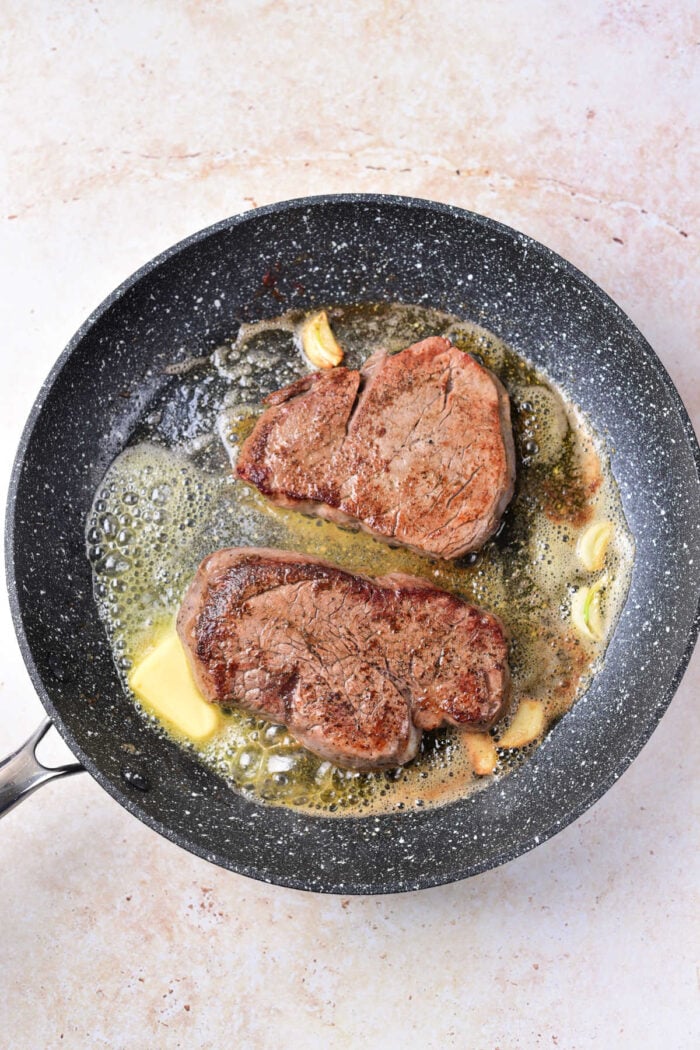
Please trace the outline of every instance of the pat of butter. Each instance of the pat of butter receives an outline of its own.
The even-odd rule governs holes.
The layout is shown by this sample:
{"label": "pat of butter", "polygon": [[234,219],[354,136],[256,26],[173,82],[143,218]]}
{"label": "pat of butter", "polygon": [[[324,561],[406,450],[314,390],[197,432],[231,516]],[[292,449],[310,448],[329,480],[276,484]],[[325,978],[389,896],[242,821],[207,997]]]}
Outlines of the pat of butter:
{"label": "pat of butter", "polygon": [[176,633],[170,630],[149,654],[134,667],[128,678],[129,686],[146,709],[178,733],[194,741],[202,741],[211,736],[220,726],[221,716],[217,708],[204,699],[194,683],[184,650]]}

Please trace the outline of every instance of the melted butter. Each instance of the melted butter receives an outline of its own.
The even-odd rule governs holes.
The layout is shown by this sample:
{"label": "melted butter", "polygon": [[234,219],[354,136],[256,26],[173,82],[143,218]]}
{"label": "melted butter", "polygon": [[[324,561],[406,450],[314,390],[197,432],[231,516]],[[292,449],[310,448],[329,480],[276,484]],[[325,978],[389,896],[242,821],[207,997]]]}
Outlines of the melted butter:
{"label": "melted butter", "polygon": [[[453,562],[435,561],[368,536],[270,505],[257,491],[232,478],[229,460],[253,427],[262,396],[308,371],[295,338],[303,315],[290,313],[278,321],[244,326],[233,343],[215,350],[211,362],[195,361],[195,370],[174,377],[160,404],[151,411],[130,447],[115,460],[97,492],[87,530],[88,553],[93,566],[95,596],[124,685],[156,729],[175,737],[238,789],[260,800],[328,813],[348,814],[445,803],[491,781],[474,775],[466,735],[452,729],[424,735],[421,752],[409,766],[386,773],[355,773],[341,770],[305,751],[286,730],[240,711],[215,709],[197,696],[172,627],[181,599],[202,557],[225,546],[268,546],[314,554],[349,570],[374,576],[399,571],[418,575],[498,614],[510,633],[514,701],[509,716],[491,733],[497,746],[523,699],[541,702],[548,725],[568,710],[599,665],[627,592],[634,550],[606,455],[587,422],[542,375],[490,333],[435,311],[397,305],[376,304],[328,309],[333,328],[346,353],[344,364],[356,367],[381,345],[393,352],[429,334],[446,334],[463,350],[477,354],[502,380],[511,394],[518,464],[517,490],[499,535],[477,554]],[[580,637],[571,624],[571,598],[579,587],[593,584],[605,572],[609,581],[601,599],[602,640]],[[602,572],[587,572],[576,550],[581,533],[597,519],[614,525]],[[515,751],[501,748],[493,776],[500,777],[525,760],[537,744]]]}

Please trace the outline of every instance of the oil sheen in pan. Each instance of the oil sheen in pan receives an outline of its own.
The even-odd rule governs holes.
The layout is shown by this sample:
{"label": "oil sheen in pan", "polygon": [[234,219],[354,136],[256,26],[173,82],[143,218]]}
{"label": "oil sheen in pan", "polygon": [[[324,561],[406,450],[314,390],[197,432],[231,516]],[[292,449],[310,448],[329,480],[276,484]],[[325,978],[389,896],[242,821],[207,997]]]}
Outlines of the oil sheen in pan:
{"label": "oil sheen in pan", "polygon": [[[316,554],[352,571],[376,575],[394,571],[416,573],[500,615],[510,633],[514,713],[524,698],[542,703],[550,726],[569,709],[599,665],[627,592],[634,550],[605,450],[588,423],[541,374],[489,332],[436,311],[394,303],[328,308],[334,330],[345,351],[344,364],[357,367],[380,345],[394,352],[430,334],[447,334],[463,351],[474,353],[503,380],[511,396],[518,463],[517,491],[498,535],[480,552],[453,563],[435,561],[268,503],[253,489],[232,478],[229,459],[254,424],[263,396],[311,369],[301,353],[296,335],[303,316],[297,313],[242,327],[235,341],[217,348],[209,358],[183,362],[171,369],[174,378],[127,448],[110,467],[95,497],[86,534],[96,599],[125,689],[129,669],[148,652],[164,629],[171,629],[181,598],[203,556],[225,546],[270,546]],[[345,815],[442,804],[482,786],[526,760],[539,742],[517,749],[497,748],[512,716],[493,730],[499,760],[491,776],[475,776],[463,735],[452,729],[424,735],[421,754],[408,767],[378,774],[343,771],[303,750],[286,731],[236,709],[226,713],[220,730],[205,745],[179,737],[179,742],[238,789],[258,800],[318,812]],[[602,569],[587,571],[576,549],[580,535],[596,520],[614,526]],[[601,578],[607,583],[598,602],[600,640],[588,636],[572,623],[572,604]],[[172,733],[144,710],[156,731]]]}

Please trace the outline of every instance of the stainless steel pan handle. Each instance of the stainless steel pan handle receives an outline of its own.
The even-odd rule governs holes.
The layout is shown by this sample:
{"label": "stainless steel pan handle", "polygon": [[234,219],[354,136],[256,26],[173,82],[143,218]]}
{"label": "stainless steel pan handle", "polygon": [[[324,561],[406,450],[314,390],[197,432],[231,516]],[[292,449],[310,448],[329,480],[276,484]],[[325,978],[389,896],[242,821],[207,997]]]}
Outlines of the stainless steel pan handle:
{"label": "stainless steel pan handle", "polygon": [[84,767],[78,762],[69,763],[56,767],[45,767],[37,758],[35,752],[37,746],[54,723],[47,717],[19,749],[0,762],[0,819],[41,785],[52,779],[82,771]]}

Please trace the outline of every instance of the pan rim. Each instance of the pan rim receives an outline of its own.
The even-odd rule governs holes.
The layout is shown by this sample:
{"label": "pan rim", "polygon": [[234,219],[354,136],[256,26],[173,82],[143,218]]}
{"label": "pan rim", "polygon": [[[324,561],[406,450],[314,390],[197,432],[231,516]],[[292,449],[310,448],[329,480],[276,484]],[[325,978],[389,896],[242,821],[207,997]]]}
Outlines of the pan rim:
{"label": "pan rim", "polygon": [[[81,748],[55,708],[36,665],[25,633],[20,606],[15,560],[15,504],[26,451],[42,408],[57,378],[78,344],[103,315],[142,279],[180,252],[215,234],[269,215],[280,214],[298,209],[339,204],[382,205],[442,213],[502,234],[522,244],[527,244],[577,280],[610,311],[624,330],[640,345],[667,392],[681,423],[700,483],[700,447],[689,416],[678,391],[661,360],[633,322],[601,287],[567,260],[542,243],[498,220],[455,206],[413,197],[382,194],[345,193],[292,198],[223,219],[182,239],[145,263],[114,289],[82,323],[52,367],[40,389],[25,424],[16,453],[8,490],[5,527],[6,579],[13,622],[20,649],[35,690],[64,740],[95,780],[126,809],[153,830],[204,859],[255,880],[307,891],[347,895],[403,892],[455,882],[499,866],[531,850],[574,822],[613,786],[644,747],[675,694],[689,662],[700,630],[700,595],[684,649],[655,708],[657,717],[630,739],[631,746],[608,774],[578,802],[536,834],[530,832],[491,854],[445,872],[415,879],[380,879],[349,884],[332,880],[312,887],[296,876],[278,875],[274,878],[254,865],[233,864],[223,854],[207,850],[168,827],[123,793]],[[326,822],[328,817],[307,817],[310,822]],[[372,816],[360,820],[383,819]]]}

